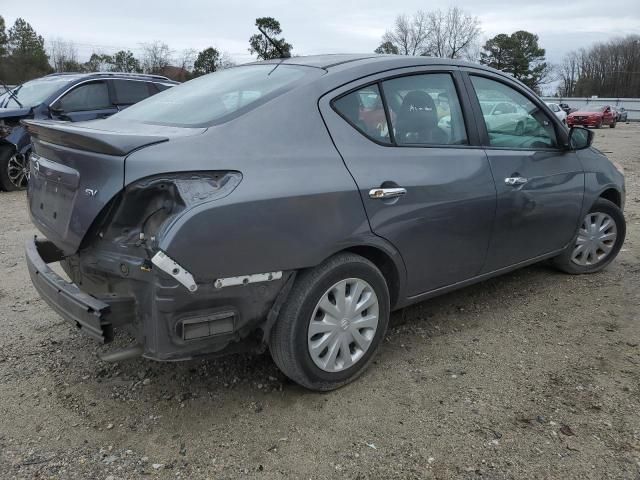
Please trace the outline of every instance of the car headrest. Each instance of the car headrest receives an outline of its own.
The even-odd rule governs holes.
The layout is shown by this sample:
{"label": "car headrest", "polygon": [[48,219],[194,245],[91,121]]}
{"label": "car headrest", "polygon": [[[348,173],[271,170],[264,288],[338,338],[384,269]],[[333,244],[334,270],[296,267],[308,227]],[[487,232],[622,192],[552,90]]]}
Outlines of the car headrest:
{"label": "car headrest", "polygon": [[438,128],[438,118],[436,106],[434,101],[430,95],[423,91],[415,90],[407,93],[404,98],[397,116],[397,127],[396,135],[400,143],[423,143],[428,142],[431,137],[434,130]]}

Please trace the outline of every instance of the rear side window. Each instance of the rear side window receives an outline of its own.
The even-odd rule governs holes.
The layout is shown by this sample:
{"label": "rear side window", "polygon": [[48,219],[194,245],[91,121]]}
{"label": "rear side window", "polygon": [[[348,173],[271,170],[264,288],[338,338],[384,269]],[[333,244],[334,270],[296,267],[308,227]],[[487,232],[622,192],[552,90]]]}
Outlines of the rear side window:
{"label": "rear side window", "polygon": [[506,84],[483,77],[472,75],[471,80],[482,109],[484,122],[488,133],[490,146],[499,147],[528,149],[545,148],[552,148],[557,146],[556,134],[553,125],[543,111],[524,95]]}
{"label": "rear side window", "polygon": [[57,103],[56,107],[61,109],[66,112],[82,111],[103,109],[112,107],[106,83],[102,81],[83,84],[75,88],[61,98]]}
{"label": "rear side window", "polygon": [[413,75],[396,78],[382,82],[385,97],[389,109],[395,140],[398,145],[462,145],[468,143],[462,112],[453,80],[450,74],[443,73]]}
{"label": "rear side window", "polygon": [[212,73],[171,88],[152,97],[147,101],[136,104],[117,114],[119,118],[147,123],[184,127],[202,127],[220,123],[250,110],[293,87],[295,83],[307,76],[320,75],[324,72],[318,68],[279,64],[265,64],[235,67]]}
{"label": "rear side window", "polygon": [[146,98],[156,92],[151,90],[152,85],[148,82],[128,80],[113,80],[112,83],[114,88],[115,98],[114,103],[118,105],[132,105]]}
{"label": "rear side window", "polygon": [[334,101],[334,107],[337,112],[353,126],[366,136],[376,141],[384,143],[390,143],[387,121],[385,112],[378,85],[374,84],[350,93]]}

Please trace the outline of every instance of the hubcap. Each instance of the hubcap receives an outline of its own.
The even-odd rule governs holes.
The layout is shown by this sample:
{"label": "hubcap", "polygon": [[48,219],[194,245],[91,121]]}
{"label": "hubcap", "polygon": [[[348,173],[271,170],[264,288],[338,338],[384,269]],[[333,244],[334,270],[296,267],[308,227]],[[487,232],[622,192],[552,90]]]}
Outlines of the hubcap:
{"label": "hubcap", "polygon": [[308,351],[315,365],[324,371],[331,372],[339,372],[352,366],[362,358],[370,346],[375,335],[378,324],[379,312],[379,303],[375,291],[367,282],[361,279],[351,278],[336,283],[323,294],[315,308],[308,327]]}
{"label": "hubcap", "polygon": [[617,231],[616,224],[612,217],[604,213],[588,213],[579,231],[571,258],[574,263],[581,266],[590,266],[598,263],[604,260],[609,255],[615,244],[617,236]]}
{"label": "hubcap", "polygon": [[27,155],[17,153],[9,159],[7,167],[7,174],[10,181],[16,188],[26,188],[28,181],[28,159]]}

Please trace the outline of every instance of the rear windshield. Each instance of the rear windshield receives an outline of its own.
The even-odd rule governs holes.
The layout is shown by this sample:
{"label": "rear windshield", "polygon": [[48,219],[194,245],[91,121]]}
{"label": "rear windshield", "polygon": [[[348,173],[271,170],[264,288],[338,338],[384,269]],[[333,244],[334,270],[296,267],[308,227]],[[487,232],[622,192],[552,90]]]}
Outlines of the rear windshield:
{"label": "rear windshield", "polygon": [[321,70],[308,67],[286,65],[271,64],[243,66],[227,69],[200,77],[160,93],[130,107],[112,117],[146,123],[183,127],[202,127],[220,123],[245,112],[293,87],[295,82],[308,75],[321,74]]}

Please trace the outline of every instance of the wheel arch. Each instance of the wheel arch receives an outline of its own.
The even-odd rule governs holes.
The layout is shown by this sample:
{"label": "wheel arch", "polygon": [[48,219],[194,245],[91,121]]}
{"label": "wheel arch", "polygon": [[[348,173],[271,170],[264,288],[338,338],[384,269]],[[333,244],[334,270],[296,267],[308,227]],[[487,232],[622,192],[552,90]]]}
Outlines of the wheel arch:
{"label": "wheel arch", "polygon": [[615,188],[611,187],[606,189],[599,194],[597,198],[602,198],[610,201],[620,208],[622,207],[622,194]]}
{"label": "wheel arch", "polygon": [[391,310],[393,310],[395,306],[399,304],[404,290],[406,274],[402,260],[397,253],[393,254],[378,246],[363,244],[361,245],[354,245],[334,253],[334,255],[339,253],[348,252],[361,256],[372,262],[381,272],[385,278],[389,290]]}

